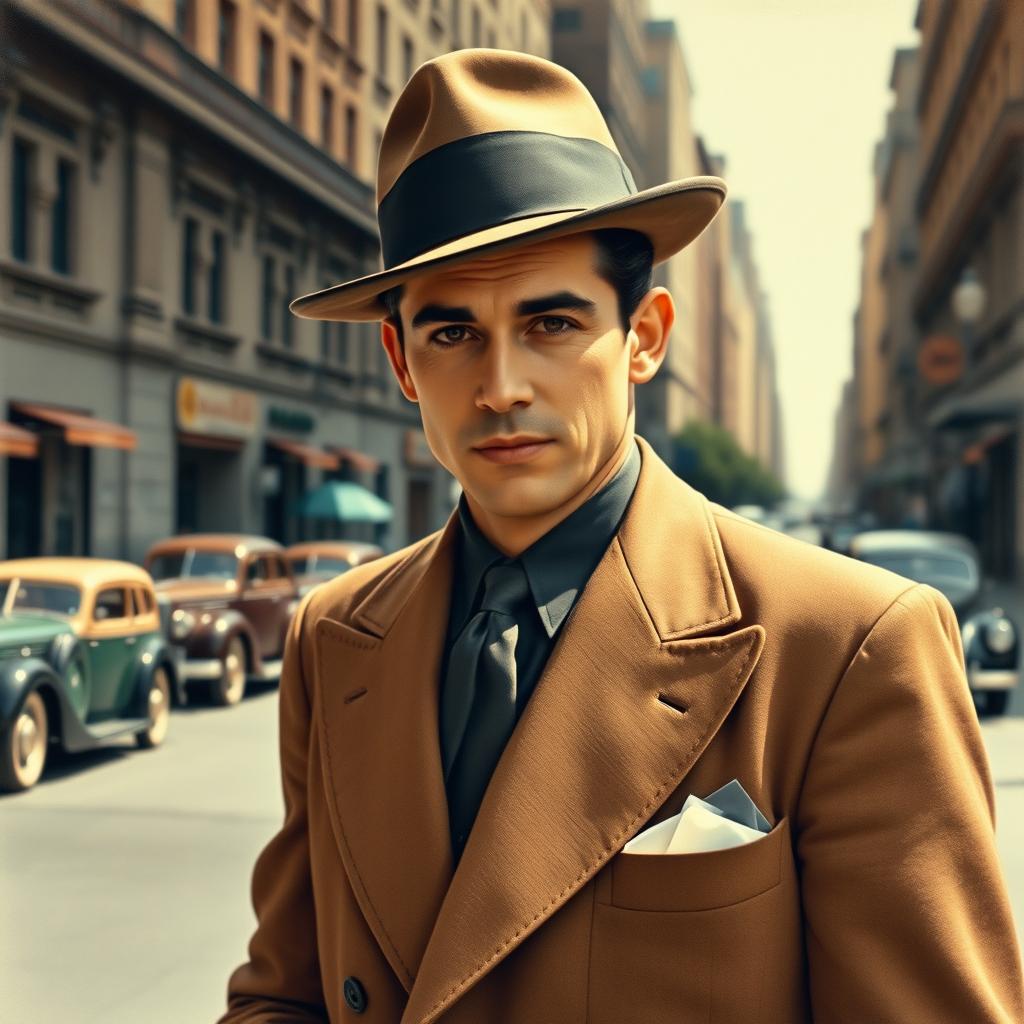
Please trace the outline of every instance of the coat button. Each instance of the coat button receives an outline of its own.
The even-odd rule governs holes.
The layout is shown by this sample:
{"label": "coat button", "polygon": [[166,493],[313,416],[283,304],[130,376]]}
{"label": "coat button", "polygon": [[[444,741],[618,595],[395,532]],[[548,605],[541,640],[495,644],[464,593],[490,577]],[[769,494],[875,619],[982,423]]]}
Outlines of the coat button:
{"label": "coat button", "polygon": [[344,996],[347,1006],[357,1013],[363,1013],[367,1004],[367,997],[364,989],[359,979],[353,976],[345,977],[343,986]]}

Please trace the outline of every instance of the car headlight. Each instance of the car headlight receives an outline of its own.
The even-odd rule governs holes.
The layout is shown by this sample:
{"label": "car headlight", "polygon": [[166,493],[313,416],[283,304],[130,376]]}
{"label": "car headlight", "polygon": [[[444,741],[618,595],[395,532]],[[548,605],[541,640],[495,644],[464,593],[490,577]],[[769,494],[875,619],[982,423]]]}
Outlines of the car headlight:
{"label": "car headlight", "polygon": [[1008,652],[1013,648],[1016,638],[1015,630],[1012,623],[1006,617],[993,620],[987,624],[985,634],[985,644],[993,653],[1004,654]]}
{"label": "car headlight", "polygon": [[182,609],[177,609],[172,613],[170,627],[170,632],[173,639],[181,640],[187,637],[195,627],[196,621],[195,616],[189,611]]}

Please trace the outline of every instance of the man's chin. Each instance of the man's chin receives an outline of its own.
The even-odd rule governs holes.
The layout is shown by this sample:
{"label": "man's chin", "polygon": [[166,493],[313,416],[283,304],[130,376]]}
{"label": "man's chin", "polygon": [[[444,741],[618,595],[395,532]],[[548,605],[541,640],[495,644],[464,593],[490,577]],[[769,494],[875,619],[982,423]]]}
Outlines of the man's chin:
{"label": "man's chin", "polygon": [[473,501],[489,515],[504,517],[533,517],[545,515],[560,507],[570,496],[565,490],[566,480],[557,478],[556,473],[537,474],[535,478],[510,480],[497,487],[492,481],[469,492]]}

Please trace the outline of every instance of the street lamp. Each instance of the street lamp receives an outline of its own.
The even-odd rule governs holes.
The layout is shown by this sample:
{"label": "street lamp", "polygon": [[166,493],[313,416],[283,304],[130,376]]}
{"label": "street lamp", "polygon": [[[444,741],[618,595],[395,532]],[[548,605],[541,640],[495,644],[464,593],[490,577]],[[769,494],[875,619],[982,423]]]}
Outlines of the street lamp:
{"label": "street lamp", "polygon": [[986,289],[973,266],[967,265],[952,293],[952,302],[953,312],[964,328],[965,354],[968,362],[972,360],[974,341],[974,328],[984,313],[987,297]]}

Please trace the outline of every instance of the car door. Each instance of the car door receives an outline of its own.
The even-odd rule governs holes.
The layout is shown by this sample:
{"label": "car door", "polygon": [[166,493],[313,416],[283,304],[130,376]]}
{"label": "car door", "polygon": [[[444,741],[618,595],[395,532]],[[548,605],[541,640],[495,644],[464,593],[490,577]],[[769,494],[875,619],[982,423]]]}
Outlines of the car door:
{"label": "car door", "polygon": [[255,554],[250,556],[245,569],[245,576],[240,602],[241,609],[252,627],[262,656],[274,653],[277,643],[274,631],[281,592],[281,581],[271,557],[266,554]]}
{"label": "car door", "polygon": [[93,605],[86,640],[93,683],[93,696],[89,718],[90,722],[119,717],[126,703],[125,695],[130,689],[134,669],[136,639],[133,628],[134,610],[130,588],[122,585],[101,588],[97,593]]}

